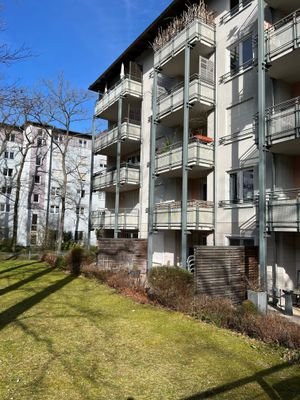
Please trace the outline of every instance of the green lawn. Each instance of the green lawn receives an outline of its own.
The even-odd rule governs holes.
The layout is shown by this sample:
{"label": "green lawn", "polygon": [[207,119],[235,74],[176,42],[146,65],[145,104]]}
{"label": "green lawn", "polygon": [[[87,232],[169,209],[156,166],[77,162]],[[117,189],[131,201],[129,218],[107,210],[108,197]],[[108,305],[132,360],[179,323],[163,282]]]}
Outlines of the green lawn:
{"label": "green lawn", "polygon": [[207,324],[196,322],[180,314],[138,304],[117,294],[111,289],[84,278],[74,278],[33,261],[1,262],[0,271],[0,400],[71,399],[160,400],[222,399],[300,399],[300,367],[287,364],[280,357],[280,353],[264,345]]}

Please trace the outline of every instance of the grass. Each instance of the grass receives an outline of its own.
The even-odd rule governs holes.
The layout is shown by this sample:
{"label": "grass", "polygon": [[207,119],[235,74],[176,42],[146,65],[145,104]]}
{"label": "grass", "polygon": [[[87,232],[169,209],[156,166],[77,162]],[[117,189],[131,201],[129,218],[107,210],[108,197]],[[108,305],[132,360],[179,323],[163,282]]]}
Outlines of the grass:
{"label": "grass", "polygon": [[5,400],[51,400],[85,399],[148,400],[247,399],[300,399],[300,366],[284,362],[279,351],[260,343],[210,325],[194,321],[180,314],[136,303],[115,293],[112,289],[85,278],[75,278],[33,261],[0,262],[0,399]]}

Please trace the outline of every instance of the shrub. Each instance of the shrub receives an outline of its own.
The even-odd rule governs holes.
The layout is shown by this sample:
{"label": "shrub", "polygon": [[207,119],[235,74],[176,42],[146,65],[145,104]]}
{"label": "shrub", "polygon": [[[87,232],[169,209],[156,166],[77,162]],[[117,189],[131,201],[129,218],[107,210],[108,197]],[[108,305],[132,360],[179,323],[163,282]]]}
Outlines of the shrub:
{"label": "shrub", "polygon": [[192,274],[180,268],[168,267],[156,267],[151,270],[148,277],[149,291],[149,296],[165,306],[180,311],[187,312],[191,311],[193,300],[193,290],[194,292],[193,278]]}
{"label": "shrub", "polygon": [[84,259],[84,249],[76,244],[65,256],[65,260],[66,264],[69,268],[71,273],[74,275],[78,276],[80,273],[80,268],[82,263]]}

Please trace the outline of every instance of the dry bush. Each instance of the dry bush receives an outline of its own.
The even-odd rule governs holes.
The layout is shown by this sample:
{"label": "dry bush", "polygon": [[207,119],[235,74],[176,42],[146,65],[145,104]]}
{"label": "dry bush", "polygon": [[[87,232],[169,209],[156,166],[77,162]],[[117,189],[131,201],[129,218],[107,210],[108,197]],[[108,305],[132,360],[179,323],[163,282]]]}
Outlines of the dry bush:
{"label": "dry bush", "polygon": [[55,253],[51,252],[47,252],[42,255],[41,260],[42,262],[46,262],[48,264],[53,267],[57,267],[58,257]]}
{"label": "dry bush", "polygon": [[191,313],[193,302],[193,291],[194,293],[193,275],[185,270],[178,268],[164,266],[162,267],[152,268],[148,276],[148,282],[149,286],[148,293],[151,299],[156,301],[166,307],[187,313]]}

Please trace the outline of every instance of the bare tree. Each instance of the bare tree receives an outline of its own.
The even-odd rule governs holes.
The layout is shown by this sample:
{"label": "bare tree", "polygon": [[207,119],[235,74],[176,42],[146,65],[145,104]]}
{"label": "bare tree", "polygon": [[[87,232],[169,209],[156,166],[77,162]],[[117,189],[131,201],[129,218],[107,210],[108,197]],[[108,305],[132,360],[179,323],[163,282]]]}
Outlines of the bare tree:
{"label": "bare tree", "polygon": [[[60,195],[60,215],[58,229],[58,234],[57,249],[59,253],[62,248],[65,220],[65,216],[68,205],[68,186],[71,177],[78,169],[78,162],[73,162],[69,155],[72,151],[71,146],[71,142],[74,137],[74,125],[88,119],[87,104],[93,97],[89,92],[72,88],[70,84],[65,79],[63,74],[60,74],[56,81],[43,81],[43,90],[39,94],[39,105],[36,109],[34,116],[35,120],[41,125],[52,139],[54,147],[59,154],[60,158],[61,176],[59,197]],[[52,129],[54,125],[57,129]]]}

